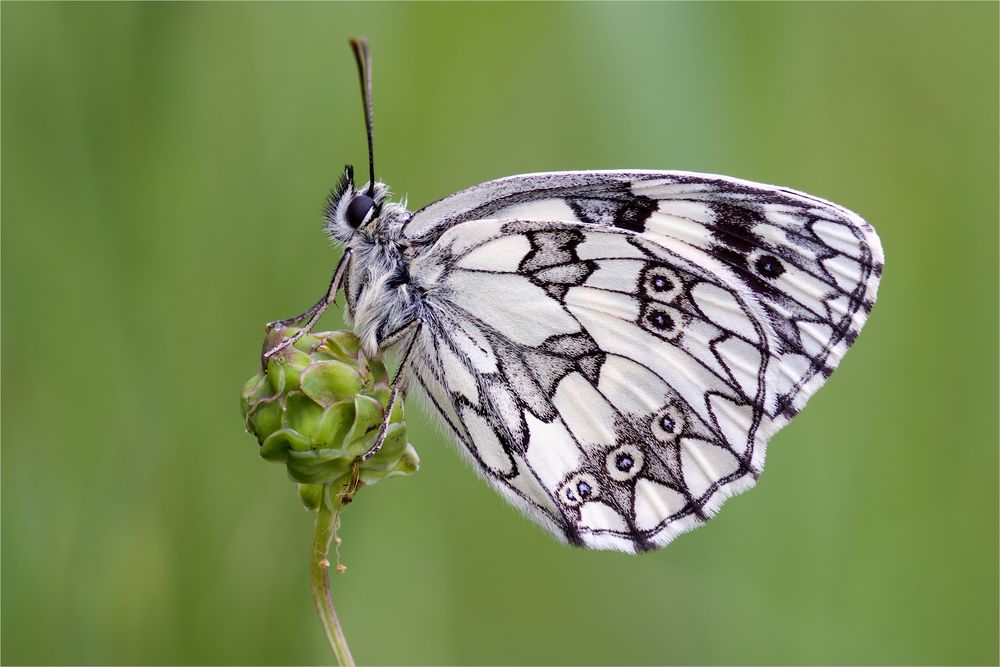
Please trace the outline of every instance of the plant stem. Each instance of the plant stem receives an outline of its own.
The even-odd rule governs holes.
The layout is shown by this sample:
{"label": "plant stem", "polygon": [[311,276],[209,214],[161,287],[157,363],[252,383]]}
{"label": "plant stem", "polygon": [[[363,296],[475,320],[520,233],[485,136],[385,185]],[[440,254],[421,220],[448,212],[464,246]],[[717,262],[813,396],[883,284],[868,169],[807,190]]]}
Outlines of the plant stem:
{"label": "plant stem", "polygon": [[355,664],[332,601],[328,574],[330,563],[328,558],[330,545],[334,537],[335,527],[339,512],[330,510],[325,496],[320,503],[315,526],[311,568],[312,591],[315,604],[329,642],[338,663],[342,667],[354,667]]}

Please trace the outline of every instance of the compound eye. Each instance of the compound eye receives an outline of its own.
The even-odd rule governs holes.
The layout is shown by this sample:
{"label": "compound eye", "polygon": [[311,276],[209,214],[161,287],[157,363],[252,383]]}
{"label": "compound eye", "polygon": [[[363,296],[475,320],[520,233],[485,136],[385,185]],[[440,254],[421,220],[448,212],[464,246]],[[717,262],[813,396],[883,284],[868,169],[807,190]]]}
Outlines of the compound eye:
{"label": "compound eye", "polygon": [[372,198],[364,194],[360,194],[355,196],[348,206],[346,213],[346,220],[351,227],[356,229],[362,225],[367,219],[374,206],[374,202]]}

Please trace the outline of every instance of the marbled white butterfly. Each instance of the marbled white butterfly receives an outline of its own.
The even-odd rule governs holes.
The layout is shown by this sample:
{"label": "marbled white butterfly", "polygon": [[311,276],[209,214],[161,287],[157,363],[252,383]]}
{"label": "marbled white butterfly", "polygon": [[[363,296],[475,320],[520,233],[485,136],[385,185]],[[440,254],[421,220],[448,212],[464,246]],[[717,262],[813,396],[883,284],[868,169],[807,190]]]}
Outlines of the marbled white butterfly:
{"label": "marbled white butterfly", "polygon": [[[526,174],[491,181],[448,196],[413,213],[387,199],[388,187],[374,179],[370,61],[365,41],[351,41],[360,72],[369,150],[369,183],[356,188],[350,165],[327,200],[325,232],[345,248],[325,297],[307,312],[276,324],[304,323],[307,331],[342,287],[353,326],[368,356],[381,357],[392,346],[402,351],[391,399],[400,401],[408,388],[422,395],[478,471],[503,497],[562,540],[575,545],[632,552],[657,548],[706,521],[728,497],[752,487],[764,467],[766,441],[795,415],[827,379],[858,334],[874,304],[884,259],[878,236],[860,216],[829,202],[797,191],[721,176],[675,171],[591,171]],[[385,424],[368,457],[381,447]]]}

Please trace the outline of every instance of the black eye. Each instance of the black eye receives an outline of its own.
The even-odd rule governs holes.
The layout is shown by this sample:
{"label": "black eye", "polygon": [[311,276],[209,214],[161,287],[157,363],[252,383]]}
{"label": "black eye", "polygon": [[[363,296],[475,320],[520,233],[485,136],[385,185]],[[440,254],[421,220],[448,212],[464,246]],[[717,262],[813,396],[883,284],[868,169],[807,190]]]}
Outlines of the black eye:
{"label": "black eye", "polygon": [[346,218],[349,225],[354,228],[357,228],[364,223],[367,216],[374,206],[374,202],[372,198],[364,194],[360,194],[355,196],[348,206],[346,213]]}
{"label": "black eye", "polygon": [[785,271],[784,267],[778,259],[770,255],[765,254],[758,258],[755,266],[760,274],[767,278],[776,278],[781,276]]}
{"label": "black eye", "polygon": [[634,459],[629,455],[625,453],[620,453],[616,455],[615,464],[619,471],[626,472],[630,470],[634,464]]}
{"label": "black eye", "polygon": [[648,320],[653,327],[660,330],[666,330],[674,327],[674,321],[667,313],[660,311],[652,310],[648,316]]}

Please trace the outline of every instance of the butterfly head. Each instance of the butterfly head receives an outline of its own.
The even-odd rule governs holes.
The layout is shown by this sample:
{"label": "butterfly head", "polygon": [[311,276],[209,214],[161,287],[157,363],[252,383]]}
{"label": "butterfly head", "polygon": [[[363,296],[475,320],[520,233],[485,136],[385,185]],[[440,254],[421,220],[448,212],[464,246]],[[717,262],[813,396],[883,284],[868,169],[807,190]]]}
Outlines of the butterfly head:
{"label": "butterfly head", "polygon": [[387,185],[379,182],[368,183],[359,188],[354,185],[353,166],[347,165],[339,182],[329,195],[325,211],[325,228],[328,235],[334,240],[347,243],[358,233],[371,236],[377,228],[384,203],[388,193]]}

